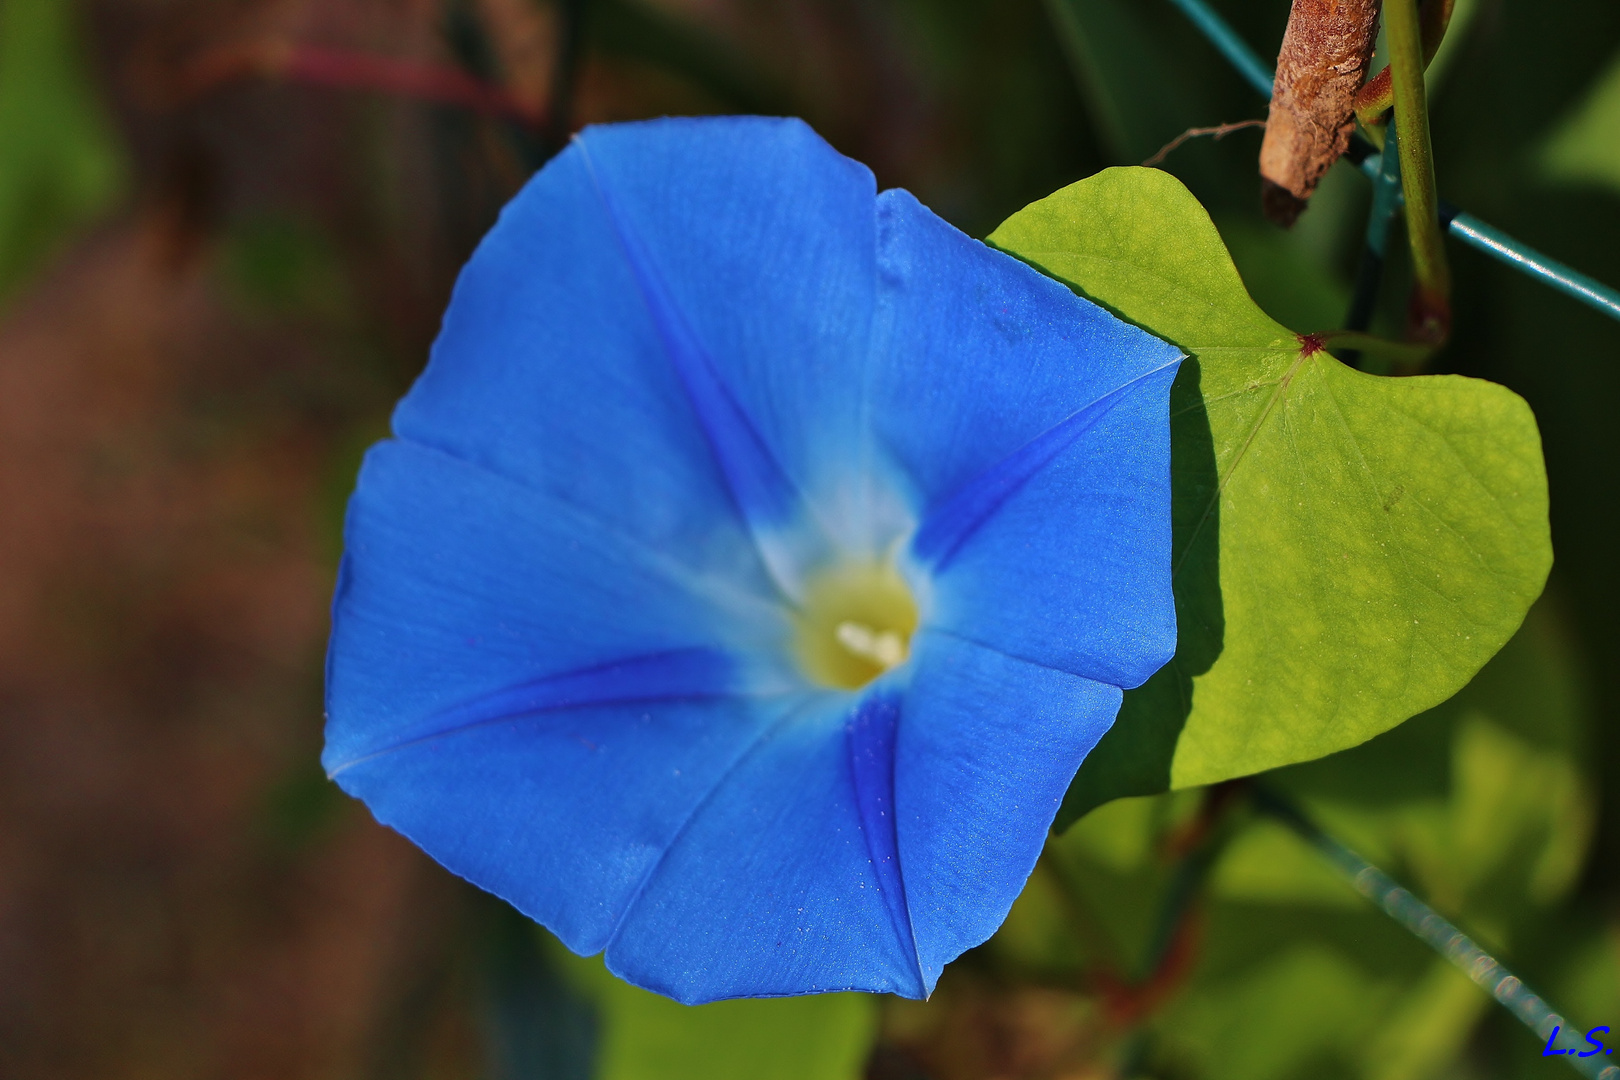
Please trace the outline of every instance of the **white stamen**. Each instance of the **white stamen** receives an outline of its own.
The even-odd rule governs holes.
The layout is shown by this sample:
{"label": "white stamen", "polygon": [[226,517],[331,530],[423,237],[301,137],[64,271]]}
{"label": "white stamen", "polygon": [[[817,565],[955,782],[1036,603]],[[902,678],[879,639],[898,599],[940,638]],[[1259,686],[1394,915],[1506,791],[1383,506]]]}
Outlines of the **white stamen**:
{"label": "white stamen", "polygon": [[893,631],[875,631],[870,627],[854,621],[843,621],[835,629],[835,636],[839,643],[852,654],[874,662],[886,670],[897,666],[906,659],[906,643],[902,637]]}

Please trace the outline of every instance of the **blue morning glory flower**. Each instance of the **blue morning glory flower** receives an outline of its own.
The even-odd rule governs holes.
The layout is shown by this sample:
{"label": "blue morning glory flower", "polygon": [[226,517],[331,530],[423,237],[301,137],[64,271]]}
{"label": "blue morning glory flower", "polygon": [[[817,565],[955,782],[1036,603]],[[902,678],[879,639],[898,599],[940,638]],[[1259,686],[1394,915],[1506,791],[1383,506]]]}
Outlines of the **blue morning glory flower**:
{"label": "blue morning glory flower", "polygon": [[581,953],[601,952],[621,977],[683,1001],[856,989],[926,996],[945,964],[995,931],[1032,869],[1065,788],[1132,688],[1172,655],[1168,400],[1179,352],[942,222],[902,189],[876,193],[873,177],[795,120],[714,117],[589,128],[514,198],[461,275],[427,369],[394,413],[395,438],[370,450],[349,508],[328,665],[327,772],[453,872],[505,898]]}

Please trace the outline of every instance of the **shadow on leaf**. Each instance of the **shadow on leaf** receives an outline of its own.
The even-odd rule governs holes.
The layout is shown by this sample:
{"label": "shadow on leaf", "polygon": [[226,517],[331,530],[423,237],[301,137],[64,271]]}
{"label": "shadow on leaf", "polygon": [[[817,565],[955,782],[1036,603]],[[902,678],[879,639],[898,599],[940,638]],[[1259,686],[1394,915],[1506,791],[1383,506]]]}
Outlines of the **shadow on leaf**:
{"label": "shadow on leaf", "polygon": [[1201,387],[1201,366],[1196,356],[1184,360],[1171,391],[1172,521],[1174,580],[1178,636],[1176,656],[1141,687],[1126,692],[1117,721],[1085,760],[1060,809],[1054,827],[1061,831],[1092,809],[1116,798],[1159,793],[1170,787],[1170,768],[1180,734],[1191,710],[1193,677],[1209,670],[1222,651],[1225,627],[1219,575],[1219,521],[1218,478],[1212,431]]}

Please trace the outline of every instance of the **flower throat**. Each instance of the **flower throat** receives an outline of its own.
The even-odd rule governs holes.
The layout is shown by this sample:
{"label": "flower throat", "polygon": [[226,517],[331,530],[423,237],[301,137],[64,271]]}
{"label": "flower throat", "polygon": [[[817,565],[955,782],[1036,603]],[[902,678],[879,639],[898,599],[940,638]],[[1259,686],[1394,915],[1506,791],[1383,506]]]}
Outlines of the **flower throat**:
{"label": "flower throat", "polygon": [[843,689],[857,689],[905,661],[909,655],[910,641],[918,622],[917,606],[905,582],[892,564],[864,562],[838,565],[811,578],[795,620],[795,655],[807,676],[817,684]]}

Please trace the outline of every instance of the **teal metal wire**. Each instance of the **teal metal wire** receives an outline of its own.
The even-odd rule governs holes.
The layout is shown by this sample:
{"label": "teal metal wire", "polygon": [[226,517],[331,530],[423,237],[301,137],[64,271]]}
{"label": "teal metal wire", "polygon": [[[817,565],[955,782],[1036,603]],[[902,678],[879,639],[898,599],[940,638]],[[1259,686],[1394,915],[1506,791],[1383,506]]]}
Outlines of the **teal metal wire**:
{"label": "teal metal wire", "polygon": [[[1370,155],[1368,159],[1377,163],[1373,181],[1372,205],[1368,217],[1364,246],[1358,263],[1354,290],[1345,325],[1349,331],[1366,332],[1370,327],[1383,274],[1389,233],[1394,216],[1401,210],[1401,185],[1398,140],[1395,123],[1392,118],[1387,126],[1385,147],[1381,155]],[[1343,362],[1355,366],[1360,362],[1359,352],[1343,349],[1338,355]]]}
{"label": "teal metal wire", "polygon": [[1228,61],[1261,95],[1269,99],[1273,91],[1273,71],[1249,45],[1215,12],[1201,0],[1170,0],[1176,7],[1205,34]]}
{"label": "teal metal wire", "polygon": [[1620,292],[1588,276],[1521,244],[1506,234],[1471,214],[1460,212],[1451,219],[1449,233],[1465,243],[1506,263],[1562,292],[1620,320]]}
{"label": "teal metal wire", "polygon": [[[1614,318],[1620,320],[1620,292],[1537,251],[1470,214],[1459,211],[1441,219],[1448,233],[1462,242]],[[1213,44],[1236,70],[1260,93],[1269,98],[1272,92],[1273,78],[1271,70],[1229,24],[1203,0],[1170,0]],[[1362,170],[1376,181],[1381,166],[1375,153],[1361,163]]]}
{"label": "teal metal wire", "polygon": [[[1544,1053],[1551,1051],[1589,1080],[1620,1080],[1620,1067],[1601,1059],[1580,1034],[1567,1028],[1565,1019],[1498,961],[1479,947],[1472,939],[1361,856],[1320,829],[1296,807],[1273,792],[1257,786],[1254,793],[1257,807],[1291,828],[1321,854],[1353,888],[1462,971],[1544,1041]],[[1582,1049],[1592,1056],[1578,1056]]]}
{"label": "teal metal wire", "polygon": [[1386,144],[1382,154],[1370,156],[1365,160],[1373,166],[1371,174],[1374,186],[1372,207],[1370,211],[1366,237],[1367,246],[1381,258],[1387,255],[1388,237],[1394,216],[1401,211],[1404,201],[1402,194],[1398,135],[1392,118],[1386,133]]}

